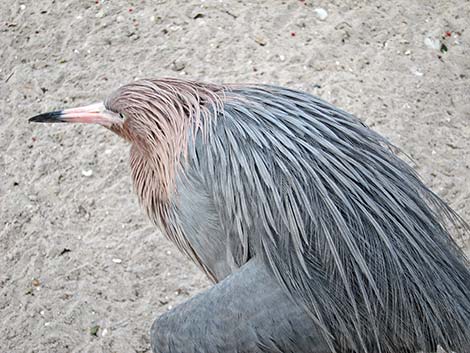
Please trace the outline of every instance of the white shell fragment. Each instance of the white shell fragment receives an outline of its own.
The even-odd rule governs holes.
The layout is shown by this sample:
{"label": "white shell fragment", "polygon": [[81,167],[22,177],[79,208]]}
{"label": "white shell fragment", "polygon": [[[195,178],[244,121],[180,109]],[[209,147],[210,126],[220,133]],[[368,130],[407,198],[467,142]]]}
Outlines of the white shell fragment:
{"label": "white shell fragment", "polygon": [[317,8],[313,10],[319,20],[323,21],[328,17],[328,13],[325,9],[321,8]]}
{"label": "white shell fragment", "polygon": [[426,37],[424,40],[424,42],[425,46],[431,49],[439,50],[440,48],[441,43],[440,43],[439,39],[438,39],[431,37]]}
{"label": "white shell fragment", "polygon": [[89,177],[93,175],[93,171],[90,169],[86,170],[82,170],[82,175],[86,177]]}

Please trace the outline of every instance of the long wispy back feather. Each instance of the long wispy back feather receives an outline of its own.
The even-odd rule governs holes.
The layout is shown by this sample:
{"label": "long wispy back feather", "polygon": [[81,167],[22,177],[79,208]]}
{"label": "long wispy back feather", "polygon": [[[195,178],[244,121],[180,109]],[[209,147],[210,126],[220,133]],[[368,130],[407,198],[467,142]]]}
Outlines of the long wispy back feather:
{"label": "long wispy back feather", "polygon": [[[392,153],[392,147],[384,138],[370,130],[356,118],[308,94],[272,86],[235,87],[226,92],[223,111],[210,133],[208,151],[214,160],[220,160],[223,154],[232,161],[229,165],[215,164],[207,176],[220,210],[222,222],[230,236],[248,240],[256,255],[263,257],[274,275],[296,301],[304,305],[324,331],[333,349],[342,346],[365,352],[396,352],[403,348],[432,349],[439,343],[449,349],[465,352],[470,348],[470,274],[465,261],[451,238],[448,226],[468,229],[458,216],[440,199],[425,186],[409,166]],[[246,225],[242,235],[231,226],[235,221]],[[239,206],[249,199],[246,210]]]}

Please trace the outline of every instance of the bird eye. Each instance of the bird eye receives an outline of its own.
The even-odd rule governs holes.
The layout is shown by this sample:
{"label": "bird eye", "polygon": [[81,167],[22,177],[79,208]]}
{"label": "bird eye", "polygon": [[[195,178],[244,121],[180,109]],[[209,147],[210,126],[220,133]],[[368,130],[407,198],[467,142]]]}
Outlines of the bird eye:
{"label": "bird eye", "polygon": [[119,117],[124,120],[124,115],[121,113],[119,113]]}

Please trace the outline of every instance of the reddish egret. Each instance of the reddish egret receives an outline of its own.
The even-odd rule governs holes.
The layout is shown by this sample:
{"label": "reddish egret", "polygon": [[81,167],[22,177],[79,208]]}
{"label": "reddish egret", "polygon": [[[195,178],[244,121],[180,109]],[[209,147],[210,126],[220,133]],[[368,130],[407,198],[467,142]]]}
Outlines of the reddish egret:
{"label": "reddish egret", "polygon": [[29,120],[37,122],[75,122],[101,124],[131,143],[130,159],[133,181],[140,201],[152,221],[215,282],[214,286],[158,318],[150,329],[153,352],[204,353],[226,352],[230,353],[279,352],[305,353],[348,352],[384,353],[434,351],[438,344],[449,350],[470,353],[470,273],[467,261],[451,238],[450,231],[469,228],[462,219],[421,182],[413,170],[393,153],[389,142],[349,114],[309,94],[285,88],[263,85],[216,85],[173,79],[139,80],[119,88],[102,103],[38,115]]}

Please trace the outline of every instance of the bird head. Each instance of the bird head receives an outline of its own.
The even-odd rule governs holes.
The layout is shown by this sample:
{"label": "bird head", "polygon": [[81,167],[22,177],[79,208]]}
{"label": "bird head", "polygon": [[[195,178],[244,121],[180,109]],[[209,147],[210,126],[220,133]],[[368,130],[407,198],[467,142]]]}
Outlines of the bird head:
{"label": "bird head", "polygon": [[127,139],[128,134],[126,134],[126,117],[125,112],[109,105],[106,99],[105,101],[79,107],[54,111],[40,114],[29,119],[30,122],[51,123],[76,123],[97,124],[103,126],[108,129]]}
{"label": "bird head", "polygon": [[37,115],[29,119],[30,122],[59,123],[88,123],[102,125],[132,143],[148,151],[153,150],[153,147],[180,143],[186,138],[188,125],[196,126],[205,110],[204,106],[210,103],[215,104],[219,98],[216,92],[221,88],[217,86],[205,85],[194,82],[172,79],[161,79],[157,80],[140,80],[123,86],[116,90],[102,102],[75,108],[54,111]]}

